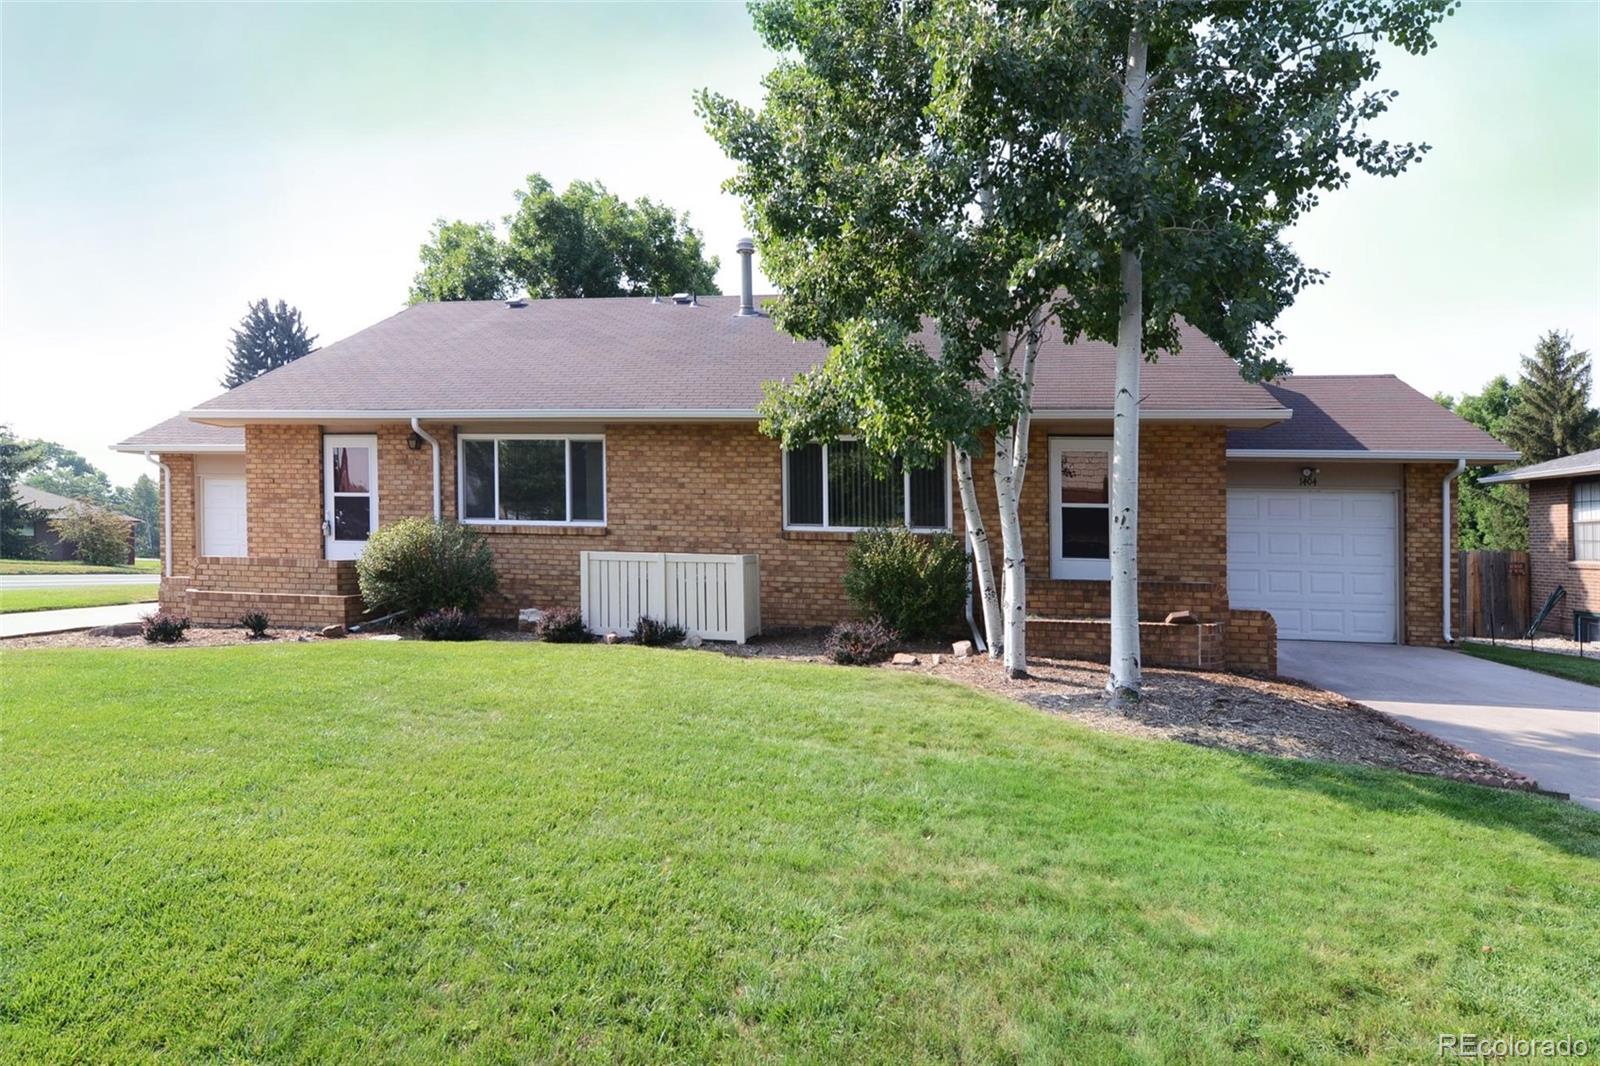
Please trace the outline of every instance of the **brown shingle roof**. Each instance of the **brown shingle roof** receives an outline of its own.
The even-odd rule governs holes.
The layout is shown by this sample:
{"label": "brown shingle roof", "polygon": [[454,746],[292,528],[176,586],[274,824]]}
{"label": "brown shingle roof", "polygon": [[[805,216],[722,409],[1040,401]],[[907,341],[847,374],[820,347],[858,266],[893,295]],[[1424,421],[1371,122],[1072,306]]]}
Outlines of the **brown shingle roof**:
{"label": "brown shingle roof", "polygon": [[1515,461],[1517,452],[1392,375],[1297,375],[1264,387],[1278,402],[1294,411],[1290,420],[1261,428],[1229,430],[1229,452],[1349,452],[1352,458],[1398,457],[1461,458],[1491,462]]}
{"label": "brown shingle roof", "polygon": [[[753,417],[765,381],[790,378],[824,359],[824,346],[792,340],[764,317],[736,317],[737,297],[702,297],[697,308],[636,298],[535,300],[515,309],[495,300],[420,304],[202,404],[193,415],[277,417],[375,413],[440,417],[524,416]],[[1281,417],[1276,400],[1259,386],[1242,380],[1234,363],[1197,330],[1187,329],[1181,353],[1144,368],[1144,408],[1149,412],[1245,412],[1264,419]],[[1065,344],[1058,334],[1047,337],[1037,368],[1036,406],[1042,411],[1108,412],[1113,400],[1114,348],[1100,343]]]}
{"label": "brown shingle roof", "polygon": [[244,452],[244,430],[238,427],[219,427],[197,422],[182,416],[175,416],[139,432],[112,446],[114,450],[135,453],[146,451],[178,454],[186,452]]}
{"label": "brown shingle roof", "polygon": [[81,501],[29,485],[20,484],[15,486],[16,496],[23,504],[52,515],[80,506],[86,507],[93,511],[104,512],[129,523],[138,523],[139,520],[106,507],[86,501]]}
{"label": "brown shingle roof", "polygon": [[1584,476],[1600,473],[1600,448],[1500,473],[1480,479],[1480,484],[1507,482],[1520,482]]}

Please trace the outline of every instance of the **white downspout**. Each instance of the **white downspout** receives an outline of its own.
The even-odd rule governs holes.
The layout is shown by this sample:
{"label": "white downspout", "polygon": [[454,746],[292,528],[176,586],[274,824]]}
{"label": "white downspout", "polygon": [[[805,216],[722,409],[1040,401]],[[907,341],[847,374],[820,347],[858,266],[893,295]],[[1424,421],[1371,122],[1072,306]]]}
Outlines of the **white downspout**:
{"label": "white downspout", "polygon": [[419,417],[413,416],[410,420],[411,430],[432,446],[433,515],[435,522],[441,521],[441,500],[440,483],[441,471],[440,446],[438,441],[421,427]]}
{"label": "white downspout", "polygon": [[1453,643],[1452,620],[1452,593],[1453,549],[1451,495],[1451,484],[1466,469],[1466,459],[1460,459],[1454,469],[1442,481],[1443,547],[1443,598],[1442,611],[1443,637],[1446,644]]}
{"label": "white downspout", "polygon": [[163,520],[162,551],[164,575],[169,578],[172,576],[171,533],[172,512],[171,497],[171,471],[165,462],[158,459],[153,459],[149,450],[144,450],[143,455],[146,461],[158,466],[161,473],[161,481],[163,488]]}

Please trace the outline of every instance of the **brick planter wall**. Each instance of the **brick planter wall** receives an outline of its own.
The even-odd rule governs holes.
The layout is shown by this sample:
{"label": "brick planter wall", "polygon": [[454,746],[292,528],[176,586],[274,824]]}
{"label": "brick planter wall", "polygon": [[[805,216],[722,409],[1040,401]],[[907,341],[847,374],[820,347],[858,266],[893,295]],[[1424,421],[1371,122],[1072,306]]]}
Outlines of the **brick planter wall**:
{"label": "brick planter wall", "polygon": [[320,626],[355,623],[363,614],[353,563],[304,557],[264,557],[236,558],[200,557],[192,577],[162,582],[162,609],[180,611],[198,625],[236,625],[243,614],[256,609],[265,612],[274,624],[290,626]]}
{"label": "brick planter wall", "polygon": [[[1219,670],[1225,666],[1224,639],[1225,625],[1220,623],[1185,624],[1158,622],[1140,622],[1140,658],[1144,665]],[[1046,657],[1104,662],[1110,657],[1110,622],[1105,619],[1053,619],[1041,618],[1028,621],[1029,653]]]}
{"label": "brick planter wall", "polygon": [[1225,654],[1227,670],[1271,677],[1277,675],[1277,648],[1276,621],[1268,611],[1252,609],[1231,609],[1228,613]]}

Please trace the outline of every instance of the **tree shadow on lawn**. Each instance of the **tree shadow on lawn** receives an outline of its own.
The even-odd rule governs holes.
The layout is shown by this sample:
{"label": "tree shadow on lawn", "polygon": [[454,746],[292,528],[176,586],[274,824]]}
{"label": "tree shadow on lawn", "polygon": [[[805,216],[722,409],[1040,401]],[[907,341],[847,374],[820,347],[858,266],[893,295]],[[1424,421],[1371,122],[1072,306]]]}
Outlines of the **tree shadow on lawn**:
{"label": "tree shadow on lawn", "polygon": [[1529,793],[1487,787],[1422,775],[1370,768],[1234,753],[1221,753],[1239,761],[1242,776],[1266,786],[1315,793],[1346,806],[1364,811],[1402,815],[1412,810],[1421,810],[1491,829],[1525,833],[1569,854],[1600,860],[1600,814],[1573,803]]}

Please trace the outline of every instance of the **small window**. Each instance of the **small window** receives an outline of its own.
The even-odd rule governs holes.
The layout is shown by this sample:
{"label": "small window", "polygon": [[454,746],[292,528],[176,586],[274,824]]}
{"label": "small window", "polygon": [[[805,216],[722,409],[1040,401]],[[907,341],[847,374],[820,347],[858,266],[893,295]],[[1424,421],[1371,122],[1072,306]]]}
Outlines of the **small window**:
{"label": "small window", "polygon": [[494,524],[603,524],[605,516],[604,475],[604,443],[603,438],[518,435],[460,437],[459,455],[460,513],[464,522]]}
{"label": "small window", "polygon": [[1055,438],[1050,441],[1051,540],[1051,576],[1056,579],[1109,581],[1110,510],[1109,489],[1111,458],[1111,441],[1103,438]]}
{"label": "small window", "polygon": [[944,530],[951,526],[951,505],[948,467],[943,457],[931,467],[913,468],[896,458],[886,472],[874,464],[864,444],[847,438],[829,445],[813,444],[785,453],[785,525],[789,528],[811,528],[850,531],[874,527],[903,525],[916,530]]}
{"label": "small window", "polygon": [[1571,518],[1573,541],[1573,559],[1584,561],[1600,561],[1600,481],[1575,482],[1572,488]]}

